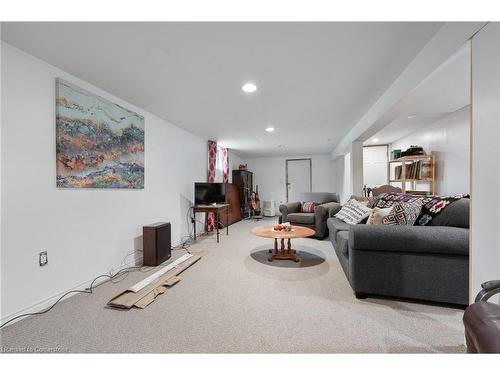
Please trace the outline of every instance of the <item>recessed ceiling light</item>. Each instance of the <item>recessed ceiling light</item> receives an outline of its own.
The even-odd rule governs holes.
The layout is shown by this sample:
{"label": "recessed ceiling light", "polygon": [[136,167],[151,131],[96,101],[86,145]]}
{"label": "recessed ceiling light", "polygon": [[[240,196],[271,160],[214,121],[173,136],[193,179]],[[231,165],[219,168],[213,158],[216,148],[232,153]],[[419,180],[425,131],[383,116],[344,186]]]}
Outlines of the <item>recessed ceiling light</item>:
{"label": "recessed ceiling light", "polygon": [[267,132],[274,132],[275,130],[275,128],[271,126],[268,127],[264,130]]}
{"label": "recessed ceiling light", "polygon": [[378,142],[379,140],[379,138],[373,138],[372,141],[374,143]]}
{"label": "recessed ceiling light", "polygon": [[412,119],[418,116],[414,115],[410,115],[406,117],[409,119]]}
{"label": "recessed ceiling light", "polygon": [[242,90],[247,93],[252,93],[256,91],[257,90],[257,86],[254,84],[250,82],[247,82],[249,83],[245,83],[242,87]]}

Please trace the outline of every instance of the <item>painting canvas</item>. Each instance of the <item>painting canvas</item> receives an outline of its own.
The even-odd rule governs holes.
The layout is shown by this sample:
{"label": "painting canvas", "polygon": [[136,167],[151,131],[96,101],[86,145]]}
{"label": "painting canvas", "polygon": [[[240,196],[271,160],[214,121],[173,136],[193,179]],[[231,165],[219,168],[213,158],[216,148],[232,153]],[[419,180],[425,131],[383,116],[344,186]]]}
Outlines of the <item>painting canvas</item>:
{"label": "painting canvas", "polygon": [[144,188],[144,118],[136,113],[124,108],[61,79],[56,78],[56,135],[57,169],[57,186],[63,188],[117,188],[140,189]]}

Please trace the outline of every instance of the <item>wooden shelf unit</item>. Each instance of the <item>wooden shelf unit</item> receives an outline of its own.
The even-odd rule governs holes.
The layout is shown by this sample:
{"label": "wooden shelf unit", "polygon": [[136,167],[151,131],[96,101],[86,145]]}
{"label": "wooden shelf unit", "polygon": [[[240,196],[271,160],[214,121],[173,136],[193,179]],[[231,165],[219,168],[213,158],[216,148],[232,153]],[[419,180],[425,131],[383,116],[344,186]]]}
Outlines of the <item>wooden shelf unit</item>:
{"label": "wooden shelf unit", "polygon": [[[435,194],[435,164],[434,155],[431,153],[427,155],[422,155],[406,156],[393,160],[388,161],[388,168],[389,184],[394,183],[402,184],[396,187],[402,187],[403,194],[409,191],[421,193]],[[430,177],[420,178],[407,178],[407,170],[406,166],[409,166],[418,161],[429,163],[430,161],[430,166],[428,165],[430,169]],[[401,178],[397,179],[395,177],[395,168],[399,165],[402,167]],[[429,188],[426,190],[418,189],[418,184],[426,184]],[[418,171],[422,173],[422,170]],[[407,187],[409,183],[410,187]]]}

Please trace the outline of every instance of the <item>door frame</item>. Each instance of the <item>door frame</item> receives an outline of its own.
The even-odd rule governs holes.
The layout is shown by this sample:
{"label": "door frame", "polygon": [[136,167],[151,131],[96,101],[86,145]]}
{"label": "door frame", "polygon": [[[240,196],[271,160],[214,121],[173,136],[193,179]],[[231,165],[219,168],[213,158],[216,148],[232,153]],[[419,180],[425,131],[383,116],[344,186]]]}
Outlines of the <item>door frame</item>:
{"label": "door frame", "polygon": [[312,159],[310,158],[296,158],[292,159],[286,159],[285,162],[285,169],[286,179],[285,181],[286,199],[287,204],[289,201],[289,192],[288,185],[289,187],[288,176],[288,163],[291,161],[309,161],[310,173],[309,179],[310,191],[312,191]]}

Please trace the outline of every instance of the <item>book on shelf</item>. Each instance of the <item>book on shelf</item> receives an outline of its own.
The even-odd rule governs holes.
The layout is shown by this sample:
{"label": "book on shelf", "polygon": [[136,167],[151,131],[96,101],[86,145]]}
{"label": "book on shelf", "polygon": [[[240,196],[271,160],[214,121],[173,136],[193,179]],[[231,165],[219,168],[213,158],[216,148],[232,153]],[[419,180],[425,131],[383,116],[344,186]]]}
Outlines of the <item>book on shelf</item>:
{"label": "book on shelf", "polygon": [[422,161],[422,165],[420,174],[420,178],[423,179],[431,179],[432,177],[432,162],[430,161]]}
{"label": "book on shelf", "polygon": [[[422,179],[432,179],[432,161],[417,160],[413,162],[404,164],[404,175],[405,179],[419,180]],[[403,165],[394,167],[394,179],[399,180],[403,179]]]}

